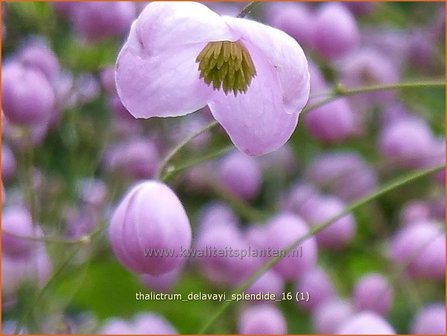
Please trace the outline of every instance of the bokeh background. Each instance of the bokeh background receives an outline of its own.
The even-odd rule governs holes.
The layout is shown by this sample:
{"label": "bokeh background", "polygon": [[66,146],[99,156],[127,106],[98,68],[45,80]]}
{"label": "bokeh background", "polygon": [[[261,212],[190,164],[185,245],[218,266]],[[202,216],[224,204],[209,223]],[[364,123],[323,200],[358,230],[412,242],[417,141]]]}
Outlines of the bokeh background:
{"label": "bokeh background", "polygon": [[[84,5],[73,3],[22,3],[2,2],[2,66],[18,59],[28,63],[50,62],[57,72],[51,83],[56,99],[52,122],[26,127],[2,118],[2,154],[3,210],[28,203],[31,190],[34,206],[34,222],[39,223],[45,235],[79,242],[75,243],[49,242],[45,244],[48,258],[45,280],[37,282],[34,275],[24,275],[2,258],[2,319],[4,333],[13,331],[18,321],[29,332],[52,333],[61,332],[96,333],[110,317],[129,319],[141,312],[161,313],[180,333],[196,333],[211,314],[219,308],[219,303],[206,301],[186,302],[147,302],[135,300],[135,292],[150,292],[138,276],[127,271],[115,259],[108,242],[105,229],[115,204],[135,181],[151,177],[161,159],[173,145],[211,119],[207,110],[182,118],[134,120],[120,103],[113,84],[113,66],[132,21],[146,3],[131,3],[132,9],[125,15],[111,3],[104,3],[100,9],[74,10]],[[444,88],[402,89],[388,97],[370,102],[364,95],[346,98],[353,114],[361,115],[361,130],[348,130],[336,139],[328,139],[316,131],[301,117],[297,129],[285,148],[264,157],[253,159],[262,176],[259,192],[247,202],[211,186],[205,176],[219,180],[218,171],[224,156],[235,149],[222,130],[204,134],[175,158],[174,167],[194,165],[173,175],[168,181],[183,203],[190,218],[194,233],[205,206],[215,201],[227,203],[238,215],[243,229],[253,224],[247,206],[263,214],[272,215],[282,207],[296,182],[311,183],[311,164],[320,154],[348,152],[361,158],[367,167],[358,174],[373,172],[378,185],[414,168],[391,161],[380,151],[378,143],[383,129],[392,119],[402,114],[414,116],[424,121],[440,147],[432,163],[444,161],[445,105]],[[355,212],[356,235],[347,245],[336,251],[319,250],[318,265],[326,272],[339,296],[349,298],[358,279],[368,272],[380,272],[388,278],[394,289],[394,300],[386,318],[398,333],[409,333],[416,311],[425,304],[445,301],[445,279],[417,279],[396,276],[399,267],[386,256],[386,247],[393,234],[402,226],[403,211],[412,202],[417,201],[431,219],[444,223],[445,190],[442,176],[440,181],[427,178],[389,193]],[[442,3],[390,3],[343,3],[355,19],[360,39],[354,50],[344,56],[348,61],[327,59],[307,42],[299,40],[307,56],[320,71],[330,90],[347,75],[346,64],[352,64],[358,52],[371,49],[382,56],[365,62],[364,74],[357,74],[358,86],[381,82],[373,76],[377,71],[394,72],[397,81],[432,79],[443,79],[445,75],[445,9]],[[192,261],[183,269],[171,291],[175,293],[231,291],[208,281]],[[311,314],[301,309],[293,302],[281,302],[279,306],[287,321],[289,333],[315,333]],[[294,3],[264,3],[248,16],[269,24],[282,25],[279,12]],[[242,304],[235,304],[212,327],[211,332],[235,334]],[[245,3],[208,3],[211,8],[222,14],[236,15]],[[306,10],[315,15],[325,3],[306,3]],[[294,291],[294,283],[286,283],[284,291]],[[358,178],[352,178],[344,184],[355,185]],[[88,243],[81,240],[85,235],[92,235]],[[294,30],[286,23],[280,28]],[[327,185],[324,192],[334,192]]]}

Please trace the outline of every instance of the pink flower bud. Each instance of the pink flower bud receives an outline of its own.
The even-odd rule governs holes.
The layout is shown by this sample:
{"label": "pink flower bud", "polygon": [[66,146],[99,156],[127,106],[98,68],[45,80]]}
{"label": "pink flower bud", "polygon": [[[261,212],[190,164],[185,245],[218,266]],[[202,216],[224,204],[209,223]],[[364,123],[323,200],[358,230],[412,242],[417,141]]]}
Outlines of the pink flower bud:
{"label": "pink flower bud", "polygon": [[133,332],[132,327],[129,322],[126,321],[122,319],[116,318],[110,318],[105,321],[105,322],[99,331],[99,334],[111,335],[118,334],[130,334]]}
{"label": "pink flower bud", "polygon": [[[268,222],[267,235],[269,238],[266,243],[266,247],[277,253],[281,253],[292,243],[308,233],[308,228],[301,218],[295,215],[288,213],[283,213],[274,217]],[[296,279],[305,275],[308,270],[315,266],[317,255],[317,251],[316,242],[314,237],[310,237],[296,247],[278,263],[273,268],[285,279]]]}
{"label": "pink flower bud", "polygon": [[285,32],[294,38],[300,43],[307,46],[311,45],[313,41],[313,33],[315,19],[308,6],[304,3],[278,3],[271,6],[266,12],[267,18],[267,23]]}
{"label": "pink flower bud", "polygon": [[320,55],[326,58],[331,59],[337,58],[345,55],[356,47],[359,41],[359,33],[355,19],[352,15],[342,4],[336,3],[328,3],[322,5],[317,14],[314,25],[314,41],[313,45]]}
{"label": "pink flower bud", "polygon": [[[381,84],[388,84],[397,82],[399,79],[399,70],[387,54],[372,48],[363,48],[345,58],[339,66],[342,84],[346,87],[354,87]],[[390,101],[396,94],[391,91],[379,91],[359,94],[350,98],[353,108],[356,108],[357,113],[364,114],[371,109],[371,104],[377,104],[382,105]]]}
{"label": "pink flower bud", "polygon": [[11,258],[5,253],[2,257],[2,290],[5,295],[13,295],[20,287],[20,286],[26,283],[38,287],[42,287],[48,280],[52,272],[52,265],[45,248],[41,245],[35,248],[29,258]]}
{"label": "pink flower bud", "polygon": [[383,156],[392,164],[398,167],[409,168],[415,168],[423,166],[428,160],[432,159],[436,145],[434,137],[430,128],[424,120],[415,118],[405,118],[394,122],[383,129],[380,135],[379,142],[379,149]]}
{"label": "pink flower bud", "polygon": [[[354,236],[356,226],[354,218],[351,213],[333,222],[315,235],[318,245],[324,248],[331,249],[338,249],[346,245]],[[318,225],[330,219],[342,211],[346,207],[344,203],[336,197],[330,196],[322,196],[313,202],[313,211],[309,211],[303,218],[312,226]]]}
{"label": "pink flower bud", "polygon": [[239,221],[235,213],[225,204],[216,202],[205,206],[201,211],[198,220],[198,231],[202,231],[219,225],[226,226],[233,226],[235,227],[239,225]]}
{"label": "pink flower bud", "polygon": [[248,251],[248,244],[236,225],[219,225],[209,226],[200,230],[195,242],[195,250],[197,254],[196,262],[197,261],[201,271],[207,279],[218,285],[230,286],[240,283],[241,279],[245,278],[248,266],[252,266],[249,258],[242,258],[241,253]]}
{"label": "pink flower bud", "polygon": [[77,3],[68,13],[74,27],[79,36],[87,40],[92,42],[111,37],[114,37],[124,33],[129,27],[136,14],[135,4],[130,2],[88,2],[84,3]]}
{"label": "pink flower bud", "polygon": [[34,236],[31,216],[25,208],[17,206],[3,209],[2,218],[2,249],[4,253],[12,257],[24,257],[29,256],[33,247],[33,241],[16,237],[16,236],[30,237]]}
{"label": "pink flower bud", "polygon": [[69,209],[66,215],[66,235],[72,239],[79,239],[85,235],[90,234],[95,228],[98,223],[99,219],[98,211],[93,208],[86,207],[75,208]]}
{"label": "pink flower bud", "polygon": [[393,290],[390,284],[386,278],[380,274],[376,273],[371,273],[363,276],[358,281],[355,286],[353,294],[353,302],[359,311],[368,310],[383,316],[387,314],[392,303],[393,295]]}
{"label": "pink flower bud", "polygon": [[346,98],[340,98],[306,113],[304,120],[306,127],[313,136],[319,140],[332,143],[340,142],[358,133],[359,127],[357,119]]}
{"label": "pink flower bud", "polygon": [[41,71],[46,77],[50,83],[54,81],[58,77],[59,73],[59,64],[58,60],[56,56],[49,48],[43,39],[36,38],[25,45],[23,49],[19,52],[18,57],[19,61],[26,66],[33,67],[36,69]]}
{"label": "pink flower bud", "polygon": [[218,170],[219,180],[225,188],[237,197],[248,200],[253,199],[257,194],[261,186],[261,171],[258,163],[255,159],[240,152],[234,152],[223,159]]}
{"label": "pink flower bud", "polygon": [[28,125],[44,124],[48,123],[51,117],[55,102],[55,94],[50,84],[44,74],[39,70],[16,63],[9,63],[2,68],[2,106],[4,114],[11,122],[23,125]]}
{"label": "pink flower bud", "polygon": [[[345,201],[350,202],[366,195],[374,190],[377,184],[377,178],[376,173],[361,156],[353,152],[338,151],[338,152],[324,153],[315,157],[309,166],[306,172],[307,178],[314,183],[322,188],[324,188],[335,194]],[[351,183],[354,178],[356,183]]]}
{"label": "pink flower bud", "polygon": [[444,279],[445,275],[445,253],[446,249],[445,242],[445,234],[440,225],[432,221],[420,221],[409,226],[403,227],[393,238],[390,243],[389,250],[390,258],[395,262],[403,266],[405,265],[407,273],[412,276],[417,278],[440,279]]}
{"label": "pink flower bud", "polygon": [[[280,298],[284,290],[284,282],[282,278],[273,270],[269,270],[264,273],[245,290],[245,292],[250,294],[265,293],[274,293],[276,298]],[[255,269],[251,273],[247,273],[248,277],[254,273]]]}
{"label": "pink flower bud", "polygon": [[142,313],[137,315],[134,320],[133,333],[138,334],[153,334],[157,335],[168,334],[177,334],[177,332],[169,322],[163,317],[157,314],[153,313]]}
{"label": "pink flower bud", "polygon": [[314,210],[314,206],[320,197],[317,189],[313,186],[309,184],[299,183],[295,183],[291,188],[289,192],[283,199],[281,202],[281,209],[285,211],[292,212],[303,218],[305,218]]}
{"label": "pink flower bud", "polygon": [[400,220],[401,224],[406,225],[411,224],[415,222],[418,222],[429,219],[431,216],[431,211],[430,206],[428,202],[420,201],[415,201],[417,200],[406,203],[400,212]]}
{"label": "pink flower bud", "polygon": [[2,166],[2,179],[3,181],[7,181],[11,179],[14,175],[15,174],[16,164],[14,155],[8,146],[4,145],[2,145],[2,152],[1,156]]}
{"label": "pink flower bud", "polygon": [[167,186],[154,180],[146,182],[139,183],[130,190],[114,211],[109,229],[109,236],[112,248],[117,258],[124,267],[131,271],[139,273],[147,273],[153,275],[159,275],[171,271],[180,266],[183,260],[181,249],[189,249],[191,242],[191,227],[186,213],[180,201],[172,190]]}
{"label": "pink flower bud", "polygon": [[246,308],[242,311],[239,320],[238,332],[242,334],[287,334],[287,329],[286,320],[278,308],[271,304],[266,303],[264,304],[254,305]]}
{"label": "pink flower bud", "polygon": [[353,314],[353,310],[350,304],[346,301],[338,298],[330,299],[325,301],[315,309],[313,313],[312,318],[314,329],[315,332],[321,334],[334,334],[340,326],[345,321]]}
{"label": "pink flower bud", "polygon": [[154,143],[148,139],[140,138],[133,138],[126,141],[109,147],[105,154],[104,163],[107,169],[115,173],[132,178],[138,179],[143,178],[149,178],[153,176],[159,164],[159,154],[158,149]]}
{"label": "pink flower bud", "polygon": [[98,207],[103,206],[107,198],[107,188],[106,184],[102,181],[98,179],[92,178],[87,178],[80,181],[78,189],[79,189],[79,197],[86,205],[94,207]]}
{"label": "pink flower bud", "polygon": [[309,301],[298,301],[297,303],[298,307],[306,311],[313,311],[326,300],[334,296],[335,292],[331,281],[325,271],[321,268],[316,268],[306,273],[302,278],[298,280],[295,286],[295,292],[304,292],[309,294]]}

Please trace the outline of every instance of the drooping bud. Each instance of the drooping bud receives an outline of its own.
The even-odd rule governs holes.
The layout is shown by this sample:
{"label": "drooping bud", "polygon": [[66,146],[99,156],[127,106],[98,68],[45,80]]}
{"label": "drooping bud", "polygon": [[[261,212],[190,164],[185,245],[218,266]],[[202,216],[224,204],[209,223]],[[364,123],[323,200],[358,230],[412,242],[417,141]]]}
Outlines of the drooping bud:
{"label": "drooping bud", "polygon": [[182,204],[173,191],[166,185],[153,180],[136,184],[123,199],[113,213],[109,230],[109,237],[113,251],[121,264],[129,270],[138,273],[144,273],[158,276],[177,269],[185,259],[181,251],[190,248],[192,235],[189,220]]}
{"label": "drooping bud", "polygon": [[208,43],[196,58],[196,62],[199,63],[200,78],[202,78],[209,87],[212,83],[214,90],[219,90],[222,88],[226,95],[232,91],[236,97],[238,93],[246,93],[247,90],[252,80],[256,75],[256,70],[252,59],[249,52],[243,44],[239,41],[232,42],[230,41],[214,41]]}

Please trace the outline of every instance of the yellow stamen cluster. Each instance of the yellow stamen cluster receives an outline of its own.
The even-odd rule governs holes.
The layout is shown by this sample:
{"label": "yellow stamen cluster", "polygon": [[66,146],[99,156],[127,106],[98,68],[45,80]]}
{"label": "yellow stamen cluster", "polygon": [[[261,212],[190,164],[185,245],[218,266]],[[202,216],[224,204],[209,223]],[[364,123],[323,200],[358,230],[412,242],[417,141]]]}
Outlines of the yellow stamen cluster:
{"label": "yellow stamen cluster", "polygon": [[222,88],[226,95],[232,91],[236,97],[238,93],[246,93],[247,90],[252,80],[256,75],[256,70],[251,57],[248,51],[240,41],[230,42],[232,41],[217,41],[215,42],[209,42],[196,58],[196,62],[199,63],[200,78],[204,80],[207,85],[213,85],[214,90],[219,90]]}

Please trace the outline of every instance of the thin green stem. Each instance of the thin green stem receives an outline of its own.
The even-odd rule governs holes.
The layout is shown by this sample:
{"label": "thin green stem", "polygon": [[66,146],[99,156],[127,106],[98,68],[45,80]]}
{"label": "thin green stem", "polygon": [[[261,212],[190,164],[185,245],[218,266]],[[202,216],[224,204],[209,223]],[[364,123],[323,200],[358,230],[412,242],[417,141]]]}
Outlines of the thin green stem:
{"label": "thin green stem", "polygon": [[219,125],[217,121],[213,121],[191,134],[173,148],[167,155],[160,165],[160,166],[156,175],[156,179],[162,179],[163,174],[169,174],[172,169],[170,165],[171,160],[185,147],[195,138],[201,134]]}
{"label": "thin green stem", "polygon": [[2,229],[2,234],[5,235],[5,234],[17,238],[37,242],[41,242],[54,244],[81,245],[87,244],[91,243],[91,239],[105,229],[106,225],[105,224],[98,226],[98,228],[89,233],[82,236],[78,239],[67,239],[59,237],[53,236],[54,237],[48,236],[38,236],[34,237],[30,236],[24,236],[13,233]]}
{"label": "thin green stem", "polygon": [[[412,287],[413,283],[407,279],[402,279],[405,281],[399,281],[399,280],[415,259],[427,248],[432,244],[434,240],[443,235],[441,226],[433,235],[422,244],[416,247],[403,261],[396,269],[394,266],[391,276],[389,277],[389,281],[394,284],[396,288],[399,287],[403,287],[406,285]],[[416,291],[410,289],[410,298],[416,303],[417,303],[416,307],[419,306],[421,301]],[[378,303],[379,299],[380,301],[386,293],[386,288],[384,291],[377,296],[373,301],[373,304]]]}
{"label": "thin green stem", "polygon": [[83,236],[80,238],[75,240],[65,239],[60,237],[36,236],[37,237],[29,236],[24,236],[13,233],[2,229],[2,235],[8,235],[16,238],[37,242],[53,243],[58,244],[70,244],[74,245],[79,244],[86,244],[90,242],[91,235],[87,235]]}
{"label": "thin green stem", "polygon": [[262,3],[258,1],[252,1],[241,10],[241,11],[237,16],[238,18],[242,18],[249,14],[251,11],[259,5]]}
{"label": "thin green stem", "polygon": [[230,151],[234,148],[233,145],[228,145],[223,148],[218,150],[202,156],[191,160],[181,165],[176,166],[167,173],[164,174],[161,178],[162,181],[165,182],[169,180],[172,176],[186,169],[220,156]]}
{"label": "thin green stem", "polygon": [[75,251],[72,252],[60,266],[53,274],[45,284],[39,291],[33,302],[23,314],[17,324],[15,330],[14,334],[19,334],[25,322],[32,313],[37,304],[41,299],[47,290],[60,276],[76,255],[80,248],[81,247],[77,247]]}
{"label": "thin green stem", "polygon": [[[34,309],[38,304],[46,292],[49,288],[63,273],[65,269],[69,266],[71,262],[82,247],[81,242],[84,244],[91,241],[94,237],[103,231],[106,227],[105,223],[99,226],[98,228],[82,238],[78,242],[79,246],[75,246],[75,250],[71,253],[52,275],[47,281],[43,287],[39,290],[34,300],[25,312],[24,312],[16,326],[15,334],[18,334],[22,328],[25,322],[31,315]],[[56,241],[51,242],[64,243],[68,242]],[[75,244],[73,240],[70,244]]]}
{"label": "thin green stem", "polygon": [[353,94],[366,92],[371,91],[375,91],[395,89],[417,88],[421,88],[428,87],[426,88],[437,87],[444,87],[446,82],[442,79],[433,80],[432,78],[427,80],[420,80],[400,82],[395,83],[383,84],[377,84],[359,87],[348,89],[340,85],[333,90],[329,92],[325,92],[313,95],[309,98],[313,98],[325,96],[332,96],[335,94],[342,94],[346,92]]}
{"label": "thin green stem", "polygon": [[414,88],[436,88],[445,87],[445,80],[429,80],[425,81],[414,81],[402,82],[387,84],[382,84],[365,86],[353,88],[345,88],[340,85],[336,86],[333,91],[315,95],[310,98],[322,96],[328,97],[318,102],[310,105],[308,105],[304,108],[302,112],[305,113],[328,103],[338,98],[343,97],[364,93],[380,91],[391,90],[396,90]]}
{"label": "thin green stem", "polygon": [[25,129],[24,131],[25,143],[25,147],[23,153],[23,175],[22,186],[23,190],[30,213],[33,225],[34,228],[37,222],[36,213],[36,207],[34,199],[33,186],[33,162],[34,158],[31,129]]}
{"label": "thin green stem", "polygon": [[[330,92],[313,96],[312,98],[320,96],[328,96],[328,97],[316,103],[308,105],[303,109],[302,113],[305,113],[328,103],[340,97],[351,96],[357,94],[379,91],[418,88],[428,88],[445,87],[445,80],[428,80],[426,81],[411,81],[388,84],[373,85],[347,89],[341,86],[337,86],[333,92]],[[213,121],[190,135],[172,149],[167,155],[160,165],[156,177],[161,180],[164,181],[171,177],[174,173],[178,171],[176,168],[170,165],[171,162],[174,157],[195,138],[201,134],[218,126],[218,121]]]}
{"label": "thin green stem", "polygon": [[[287,246],[279,256],[271,258],[259,268],[242,284],[233,293],[239,293],[244,291],[264,273],[278,263],[282,258],[282,256],[286,255],[297,246],[324,229],[334,222],[364,205],[374,200],[391,191],[403,186],[416,180],[427,176],[445,168],[445,164],[444,164],[407,174],[396,179],[382,186],[378,189],[370,194],[350,204],[342,211],[336,215],[320,224],[312,227],[307,233]],[[199,334],[206,333],[210,327],[235,301],[227,301],[222,304],[220,308],[204,325],[199,332]]]}

